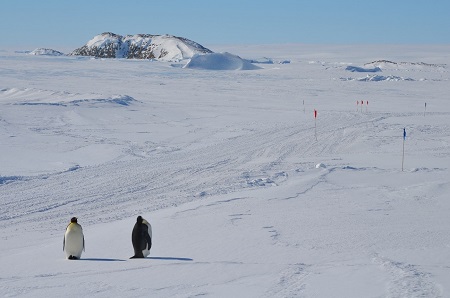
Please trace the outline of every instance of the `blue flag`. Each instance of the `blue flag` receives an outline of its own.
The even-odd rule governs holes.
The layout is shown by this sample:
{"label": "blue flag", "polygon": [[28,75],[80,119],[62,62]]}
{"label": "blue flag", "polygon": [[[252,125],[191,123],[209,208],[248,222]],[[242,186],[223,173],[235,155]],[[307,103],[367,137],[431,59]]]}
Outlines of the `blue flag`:
{"label": "blue flag", "polygon": [[406,130],[404,127],[403,135],[403,139],[406,140]]}

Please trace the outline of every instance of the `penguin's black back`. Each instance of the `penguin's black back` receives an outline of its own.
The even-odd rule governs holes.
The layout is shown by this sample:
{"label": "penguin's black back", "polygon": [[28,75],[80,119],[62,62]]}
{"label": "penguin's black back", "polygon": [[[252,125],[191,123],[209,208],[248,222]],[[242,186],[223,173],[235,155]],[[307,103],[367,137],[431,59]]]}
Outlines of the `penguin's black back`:
{"label": "penguin's black back", "polygon": [[151,240],[150,236],[148,232],[148,227],[147,225],[143,223],[143,218],[140,216],[138,216],[132,232],[132,242],[134,250],[134,256],[130,258],[144,258],[143,252],[142,251],[148,248],[149,250],[151,247]]}

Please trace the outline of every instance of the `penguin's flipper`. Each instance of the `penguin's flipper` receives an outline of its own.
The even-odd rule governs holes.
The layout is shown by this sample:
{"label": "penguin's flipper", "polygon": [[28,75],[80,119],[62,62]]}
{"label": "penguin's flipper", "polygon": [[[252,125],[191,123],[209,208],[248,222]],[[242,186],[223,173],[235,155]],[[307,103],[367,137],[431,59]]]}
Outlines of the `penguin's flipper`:
{"label": "penguin's flipper", "polygon": [[141,235],[140,243],[139,244],[140,250],[148,249],[147,248],[147,240],[145,232],[142,232]]}
{"label": "penguin's flipper", "polygon": [[63,239],[63,252],[65,248],[65,236]]}
{"label": "penguin's flipper", "polygon": [[150,250],[150,249],[152,245],[152,241],[150,236],[147,232],[146,235],[146,243],[147,241],[146,245],[146,249]]}
{"label": "penguin's flipper", "polygon": [[85,251],[85,243],[84,234],[83,237],[83,251]]}

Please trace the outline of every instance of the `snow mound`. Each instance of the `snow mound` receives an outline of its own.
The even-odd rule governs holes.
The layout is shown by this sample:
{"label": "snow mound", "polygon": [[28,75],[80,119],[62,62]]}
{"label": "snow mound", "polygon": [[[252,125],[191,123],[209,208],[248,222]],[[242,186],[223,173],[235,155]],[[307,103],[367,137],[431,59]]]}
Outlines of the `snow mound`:
{"label": "snow mound", "polygon": [[226,52],[223,53],[197,54],[192,57],[189,61],[183,68],[196,69],[219,70],[251,70],[260,69],[260,67],[254,65],[248,61],[243,59],[238,56]]}
{"label": "snow mound", "polygon": [[61,56],[66,55],[63,53],[52,49],[44,48],[38,48],[26,54],[33,55],[37,55],[54,56]]}
{"label": "snow mound", "polygon": [[353,66],[347,66],[345,70],[352,72],[380,72],[382,71],[381,68],[377,67],[369,68],[365,68]]}
{"label": "snow mound", "polygon": [[326,168],[326,165],[322,163],[317,163],[319,164],[316,164],[315,168],[317,169],[322,168]]}

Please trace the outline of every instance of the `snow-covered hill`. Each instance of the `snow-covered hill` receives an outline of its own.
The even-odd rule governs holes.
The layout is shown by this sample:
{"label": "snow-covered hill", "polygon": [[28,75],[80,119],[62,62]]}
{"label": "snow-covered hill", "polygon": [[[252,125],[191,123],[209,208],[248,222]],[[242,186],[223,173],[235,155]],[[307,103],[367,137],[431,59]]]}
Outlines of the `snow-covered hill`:
{"label": "snow-covered hill", "polygon": [[96,36],[81,47],[73,51],[70,55],[92,56],[102,58],[118,58],[141,59],[154,59],[166,61],[176,61],[190,58],[194,55],[200,53],[211,53],[212,51],[191,40],[185,38],[168,35],[160,35],[140,34],[123,36],[109,32],[106,32]]}
{"label": "snow-covered hill", "polygon": [[36,48],[36,49],[28,53],[30,55],[36,55],[53,56],[61,56],[65,54],[63,53],[52,49],[44,48]]}

